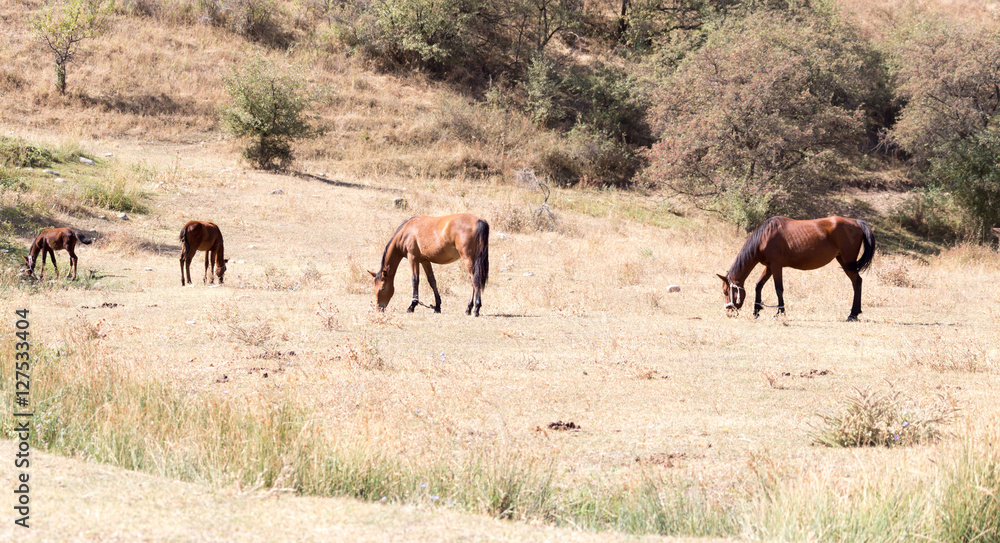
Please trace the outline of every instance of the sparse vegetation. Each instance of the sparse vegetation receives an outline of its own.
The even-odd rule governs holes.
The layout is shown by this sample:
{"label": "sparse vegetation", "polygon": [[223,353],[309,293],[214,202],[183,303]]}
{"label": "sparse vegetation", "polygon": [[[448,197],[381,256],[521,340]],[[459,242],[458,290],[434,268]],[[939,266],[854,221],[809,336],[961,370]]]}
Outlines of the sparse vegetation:
{"label": "sparse vegetation", "polygon": [[60,94],[65,94],[67,83],[67,65],[76,55],[83,40],[94,38],[104,32],[109,13],[113,6],[113,1],[99,0],[61,0],[42,9],[32,21],[33,28],[39,38],[53,55],[55,66],[55,85]]}
{"label": "sparse vegetation", "polygon": [[818,444],[834,447],[883,447],[904,446],[930,442],[940,436],[940,428],[954,417],[955,407],[948,397],[935,398],[932,404],[923,406],[911,400],[897,390],[869,389],[856,389],[845,399],[840,413],[822,416],[824,425],[813,437]]}

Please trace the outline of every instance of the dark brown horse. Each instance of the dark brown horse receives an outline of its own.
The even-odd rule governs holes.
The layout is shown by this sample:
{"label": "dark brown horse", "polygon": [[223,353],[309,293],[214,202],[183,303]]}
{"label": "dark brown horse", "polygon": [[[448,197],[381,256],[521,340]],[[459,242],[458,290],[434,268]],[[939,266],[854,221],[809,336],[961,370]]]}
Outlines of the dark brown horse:
{"label": "dark brown horse", "polygon": [[[207,283],[210,265],[214,263],[214,275],[218,277],[219,283],[223,283],[228,259],[224,259],[224,244],[220,229],[214,222],[188,221],[181,230],[179,238],[182,244],[180,259],[182,286],[185,286],[185,269],[187,274],[187,283],[191,285],[190,266],[197,251],[205,251],[205,271],[203,277],[203,283]],[[210,282],[214,283],[214,276]]]}
{"label": "dark brown horse", "polygon": [[412,312],[419,303],[418,292],[420,266],[424,268],[435,298],[434,312],[441,313],[441,298],[437,288],[431,264],[447,264],[462,259],[472,279],[473,294],[466,311],[467,315],[473,312],[478,317],[481,305],[481,293],[487,284],[489,271],[488,248],[489,227],[487,223],[475,215],[466,213],[441,217],[417,216],[406,221],[397,229],[384,250],[379,273],[370,272],[374,278],[374,286],[379,310],[384,310],[394,294],[394,277],[400,261],[405,257],[409,262],[412,274],[413,298],[407,312]]}
{"label": "dark brown horse", "polygon": [[723,281],[723,292],[727,309],[740,310],[746,298],[745,281],[758,262],[765,267],[756,285],[754,316],[757,317],[762,307],[761,292],[766,281],[773,276],[778,302],[778,313],[784,313],[782,267],[806,270],[817,269],[836,259],[853,284],[854,294],[852,309],[847,321],[856,321],[861,311],[862,279],[859,274],[870,266],[875,250],[875,239],[871,228],[865,221],[834,216],[812,220],[794,220],[783,217],[772,217],[756,229],[748,238],[726,276],[716,274]]}
{"label": "dark brown horse", "polygon": [[56,278],[60,277],[54,251],[65,249],[69,253],[72,272],[71,280],[75,280],[77,276],[77,267],[78,259],[75,253],[75,247],[78,241],[84,244],[91,244],[93,240],[86,235],[71,228],[54,228],[42,230],[37,236],[30,249],[29,256],[24,257],[26,266],[24,272],[34,278],[34,271],[39,253],[42,255],[41,269],[39,279],[44,279],[46,255],[50,256],[55,270]]}

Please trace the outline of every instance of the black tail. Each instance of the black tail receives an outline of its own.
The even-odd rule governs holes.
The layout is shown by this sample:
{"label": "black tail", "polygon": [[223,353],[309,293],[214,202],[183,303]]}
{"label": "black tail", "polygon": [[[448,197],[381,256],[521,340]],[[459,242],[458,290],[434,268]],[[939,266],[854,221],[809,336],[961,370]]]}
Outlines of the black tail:
{"label": "black tail", "polygon": [[862,229],[864,250],[860,258],[855,262],[844,267],[852,271],[861,272],[865,271],[871,264],[875,252],[876,244],[874,235],[869,225],[864,220],[856,220],[858,226]]}
{"label": "black tail", "polygon": [[479,251],[474,260],[473,265],[473,283],[474,287],[480,290],[484,289],[488,282],[489,268],[488,246],[489,232],[489,225],[485,221],[480,219],[477,223],[476,228],[476,234],[478,241]]}
{"label": "black tail", "polygon": [[84,244],[91,244],[94,239],[79,231],[74,231],[75,235],[80,242]]}

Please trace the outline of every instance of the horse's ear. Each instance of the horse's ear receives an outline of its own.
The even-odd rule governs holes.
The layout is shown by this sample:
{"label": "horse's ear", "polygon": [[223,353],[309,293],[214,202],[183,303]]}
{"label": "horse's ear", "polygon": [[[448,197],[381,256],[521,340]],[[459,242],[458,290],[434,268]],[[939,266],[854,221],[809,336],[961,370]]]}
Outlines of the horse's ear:
{"label": "horse's ear", "polygon": [[716,274],[717,277],[721,279],[724,283],[728,284],[728,279],[727,277],[720,274]]}
{"label": "horse's ear", "polygon": [[375,277],[377,277],[377,275],[376,273],[369,270],[365,270],[374,278]]}

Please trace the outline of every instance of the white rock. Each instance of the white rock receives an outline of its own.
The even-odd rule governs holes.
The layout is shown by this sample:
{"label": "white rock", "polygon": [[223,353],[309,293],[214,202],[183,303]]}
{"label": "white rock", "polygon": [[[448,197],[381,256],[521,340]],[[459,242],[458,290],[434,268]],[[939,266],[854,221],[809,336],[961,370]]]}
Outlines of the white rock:
{"label": "white rock", "polygon": [[57,172],[53,170],[49,169],[44,169],[43,172],[44,173],[51,175],[59,176],[60,174]]}
{"label": "white rock", "polygon": [[109,152],[104,154],[105,157],[112,157],[113,155],[114,154]]}
{"label": "white rock", "polygon": [[96,162],[88,158],[80,156],[79,159],[80,162],[87,165],[96,165]]}
{"label": "white rock", "polygon": [[153,268],[148,267],[144,267],[145,271],[153,271]]}
{"label": "white rock", "polygon": [[126,213],[122,212],[117,214],[117,217],[122,220],[129,220],[129,219]]}
{"label": "white rock", "polygon": [[196,321],[194,320],[189,320],[185,322],[187,323],[186,324],[192,325],[196,324]]}
{"label": "white rock", "polygon": [[66,182],[64,181],[66,180],[60,177],[57,177],[55,180],[55,182],[62,183]]}
{"label": "white rock", "polygon": [[535,275],[531,272],[525,272],[523,275],[526,277],[532,276]]}
{"label": "white rock", "polygon": [[271,194],[277,195],[284,194],[283,190],[279,189],[276,189],[271,192]]}

